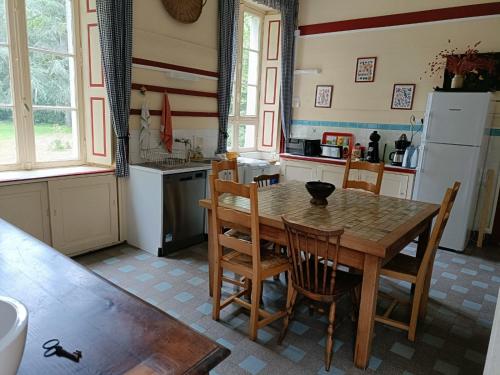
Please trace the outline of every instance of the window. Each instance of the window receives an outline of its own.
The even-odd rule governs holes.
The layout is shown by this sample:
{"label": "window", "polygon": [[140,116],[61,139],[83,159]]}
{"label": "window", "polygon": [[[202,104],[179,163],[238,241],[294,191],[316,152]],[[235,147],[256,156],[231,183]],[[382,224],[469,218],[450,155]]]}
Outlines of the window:
{"label": "window", "polygon": [[262,38],[262,28],[263,14],[260,13],[242,4],[240,12],[239,39],[239,51],[233,87],[232,97],[229,120],[228,139],[228,149],[236,151],[250,151],[256,149],[256,141],[258,125],[258,115],[260,75],[260,69]]}
{"label": "window", "polygon": [[82,151],[79,126],[78,95],[74,22],[77,2],[69,0],[0,0],[0,168],[8,169],[77,164],[81,161]]}

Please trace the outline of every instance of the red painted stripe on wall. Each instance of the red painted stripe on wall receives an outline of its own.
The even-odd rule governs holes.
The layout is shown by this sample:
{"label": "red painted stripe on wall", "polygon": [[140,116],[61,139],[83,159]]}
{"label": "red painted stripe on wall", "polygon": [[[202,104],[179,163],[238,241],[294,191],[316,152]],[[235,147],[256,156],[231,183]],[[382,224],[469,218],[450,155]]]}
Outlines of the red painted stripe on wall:
{"label": "red painted stripe on wall", "polygon": [[205,76],[214,77],[218,77],[218,73],[201,69],[194,68],[178,65],[160,62],[156,61],[133,57],[132,60],[133,63],[143,65],[160,68],[176,70],[200,75]]}
{"label": "red painted stripe on wall", "polygon": [[396,14],[332,22],[318,24],[304,25],[299,27],[301,36],[365,29],[415,24],[429,22],[476,17],[500,14],[500,2],[487,3],[436,9]]}

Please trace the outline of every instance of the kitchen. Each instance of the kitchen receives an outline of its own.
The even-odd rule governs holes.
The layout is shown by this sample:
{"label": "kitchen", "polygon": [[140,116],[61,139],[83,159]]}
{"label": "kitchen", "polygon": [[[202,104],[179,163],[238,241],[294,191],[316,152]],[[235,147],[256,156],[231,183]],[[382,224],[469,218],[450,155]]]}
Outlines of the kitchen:
{"label": "kitchen", "polygon": [[[500,162],[498,94],[471,90],[451,88],[451,72],[426,73],[435,60],[448,61],[439,54],[460,55],[471,46],[481,55],[498,52],[498,3],[463,0],[443,3],[396,4],[390,0],[378,7],[363,0],[351,6],[327,0],[298,0],[294,65],[285,64],[291,25],[269,1],[241,2],[238,18],[219,24],[218,1],[208,0],[193,23],[181,22],[172,1],[124,2],[120,6],[132,6],[130,115],[128,133],[112,126],[119,121],[109,98],[115,98],[101,63],[103,2],[88,0],[71,8],[77,21],[75,60],[81,59],[82,74],[77,76],[78,99],[66,108],[78,116],[81,157],[70,161],[39,162],[37,120],[33,134],[23,132],[32,115],[23,111],[21,87],[12,82],[13,102],[0,105],[21,121],[14,143],[0,143],[0,217],[41,241],[44,245],[2,222],[0,240],[3,249],[11,249],[14,237],[25,253],[41,246],[30,266],[13,251],[0,251],[0,274],[10,281],[0,285],[0,294],[16,298],[28,307],[27,340],[18,373],[54,372],[73,373],[84,367],[90,374],[106,368],[109,373],[177,368],[173,373],[206,372],[217,374],[250,373],[362,373],[428,373],[495,373],[494,336],[498,329],[498,245],[492,239],[498,237],[498,174]],[[328,337],[328,316],[300,301],[285,333],[281,331],[287,316],[280,313],[287,301],[288,276],[282,271],[262,281],[261,310],[281,317],[268,325],[264,321],[251,340],[252,318],[243,308],[252,303],[259,288],[249,288],[238,306],[221,301],[220,320],[214,319],[216,263],[211,171],[221,165],[233,167],[219,175],[221,181],[234,179],[247,186],[258,176],[267,175],[271,186],[258,189],[262,241],[291,249],[284,236],[281,214],[320,229],[328,223],[344,227],[339,263],[365,274],[360,300],[359,323],[349,297],[339,299],[332,342]],[[428,316],[418,321],[416,340],[407,339],[408,332],[384,325],[385,294],[408,300],[410,282],[390,280],[362,263],[406,247],[403,252],[418,258],[444,195],[456,180],[462,183],[428,277]],[[240,25],[236,47],[238,54],[233,80],[224,80],[218,34],[229,35],[233,23]],[[32,309],[45,293],[60,304],[57,319],[64,323],[83,315],[82,324],[63,332],[67,323],[44,326],[44,317]],[[105,358],[98,353],[116,342],[112,329],[125,332],[143,331],[144,349],[135,357],[127,334],[119,356]],[[304,183],[318,181],[336,185],[323,208],[312,206]],[[56,337],[67,352],[82,351],[79,363],[57,356],[43,358],[42,343]],[[154,327],[140,319],[142,313],[161,322],[162,329],[178,331],[170,340],[148,335]],[[220,292],[225,296],[248,286],[249,276],[235,279],[230,271]],[[346,181],[379,187],[374,197],[344,189]],[[125,315],[106,308],[108,299],[116,306],[133,306],[138,312],[127,326]],[[78,142],[50,142],[46,153],[55,155]],[[43,271],[30,296],[21,292],[37,269]],[[10,65],[11,76],[31,87],[23,68]],[[127,166],[113,154],[128,136]],[[397,245],[395,227],[404,223],[414,228]],[[26,21],[8,24],[12,46],[19,42],[12,30],[32,18],[28,8]],[[393,305],[391,318],[406,320],[407,308]],[[109,337],[98,344],[98,326],[91,320],[97,318]],[[47,104],[57,107],[60,103],[38,103],[33,95],[33,111],[44,111]],[[385,204],[384,216],[374,217],[375,201]],[[40,284],[64,285],[67,277],[67,288],[44,291]],[[3,154],[18,155],[16,165],[3,163]],[[371,161],[372,170],[354,170],[358,162]],[[187,354],[196,341],[206,343],[192,357]],[[34,47],[28,44],[21,57],[27,60]],[[236,158],[237,166],[212,162]],[[5,7],[11,12],[18,0],[7,0]],[[225,102],[229,85],[237,93]],[[376,305],[376,313],[367,320],[367,310]],[[128,168],[129,178],[115,177]],[[324,352],[333,353],[328,366]],[[382,161],[382,172],[371,172]],[[74,286],[71,300],[63,297]],[[50,272],[50,258],[58,272]],[[91,285],[95,300],[84,286]],[[382,275],[386,260],[379,262]],[[366,230],[352,229],[362,224]]]}

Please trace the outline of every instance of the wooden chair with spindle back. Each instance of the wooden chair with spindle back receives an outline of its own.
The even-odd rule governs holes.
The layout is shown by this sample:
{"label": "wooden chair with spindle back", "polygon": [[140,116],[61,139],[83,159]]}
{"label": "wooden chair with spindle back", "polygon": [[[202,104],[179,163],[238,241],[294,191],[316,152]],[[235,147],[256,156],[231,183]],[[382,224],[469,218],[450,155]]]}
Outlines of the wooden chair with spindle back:
{"label": "wooden chair with spindle back", "polygon": [[282,217],[285,229],[288,246],[288,257],[292,266],[289,275],[289,286],[292,285],[292,289],[289,288],[287,299],[287,317],[285,317],[283,331],[278,342],[283,340],[289,323],[298,293],[315,302],[329,304],[328,315],[328,325],[325,355],[325,367],[328,372],[331,364],[333,344],[333,335],[335,316],[336,302],[339,298],[347,293],[351,293],[353,299],[355,312],[357,316],[358,306],[356,289],[361,283],[361,276],[337,270],[341,235],[345,233],[343,229],[322,230],[301,225],[290,221]]}
{"label": "wooden chair with spindle back", "polygon": [[[359,189],[371,192],[379,196],[381,187],[384,170],[384,162],[377,163],[373,163],[362,161],[352,161],[351,158],[348,158],[346,164],[344,175],[343,184],[343,189],[347,189],[351,188],[355,189]],[[357,180],[349,180],[351,170],[358,170],[372,172],[377,175],[375,184],[367,181]]]}
{"label": "wooden chair with spindle back", "polygon": [[235,159],[231,160],[223,160],[219,161],[213,160],[211,165],[212,169],[212,173],[218,178],[222,177],[220,175],[221,172],[229,171],[231,174],[231,180],[235,182],[239,182],[238,169],[237,161],[238,160]]}
{"label": "wooden chair with spindle back", "polygon": [[253,181],[257,183],[259,187],[264,187],[279,183],[280,178],[280,174],[279,173],[277,174],[267,175],[265,174],[254,177]]}
{"label": "wooden chair with spindle back", "polygon": [[[430,274],[438,246],[450,215],[452,208],[460,187],[460,182],[455,182],[452,188],[447,189],[434,225],[429,242],[422,258],[415,257],[401,253],[397,255],[382,268],[380,274],[387,277],[408,282],[415,286],[413,297],[411,301],[411,314],[409,323],[398,321],[390,318],[390,315],[401,301],[391,298],[392,302],[387,309],[382,315],[376,315],[375,320],[382,323],[401,329],[408,331],[408,340],[415,341],[417,323],[419,317],[424,318],[427,303]],[[380,292],[379,296],[386,297],[390,297]]]}
{"label": "wooden chair with spindle back", "polygon": [[[261,287],[252,287],[250,303],[240,298],[249,291],[244,287],[221,302],[221,290],[223,281],[230,281],[223,277],[223,270],[229,270],[252,281],[253,285],[261,285],[263,280],[290,269],[288,259],[270,252],[261,252],[260,243],[258,201],[257,184],[253,183],[245,185],[230,181],[217,180],[216,175],[211,175],[210,179],[212,195],[212,234],[215,252],[215,279],[212,317],[215,321],[220,319],[220,310],[232,303],[236,303],[250,310],[249,338],[256,340],[258,329],[286,315],[286,310],[271,313],[259,308],[261,296]],[[219,197],[223,194],[229,194],[235,197],[248,199],[250,206],[249,212],[245,212],[220,206]],[[226,228],[234,228],[239,229],[245,227],[251,238],[240,238],[227,235]]]}

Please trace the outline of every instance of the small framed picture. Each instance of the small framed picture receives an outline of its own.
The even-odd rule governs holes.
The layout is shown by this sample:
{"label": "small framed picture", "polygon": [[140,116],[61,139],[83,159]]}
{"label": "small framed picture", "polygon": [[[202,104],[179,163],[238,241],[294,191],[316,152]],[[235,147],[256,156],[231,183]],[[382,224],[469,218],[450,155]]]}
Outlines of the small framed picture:
{"label": "small framed picture", "polygon": [[377,57],[361,57],[357,59],[355,82],[360,83],[365,83],[374,82],[375,76],[376,65]]}
{"label": "small framed picture", "polygon": [[333,85],[317,85],[316,88],[316,92],[315,107],[322,108],[331,108],[332,102]]}
{"label": "small framed picture", "polygon": [[413,106],[413,102],[415,89],[415,84],[394,84],[392,98],[391,109],[411,110]]}

